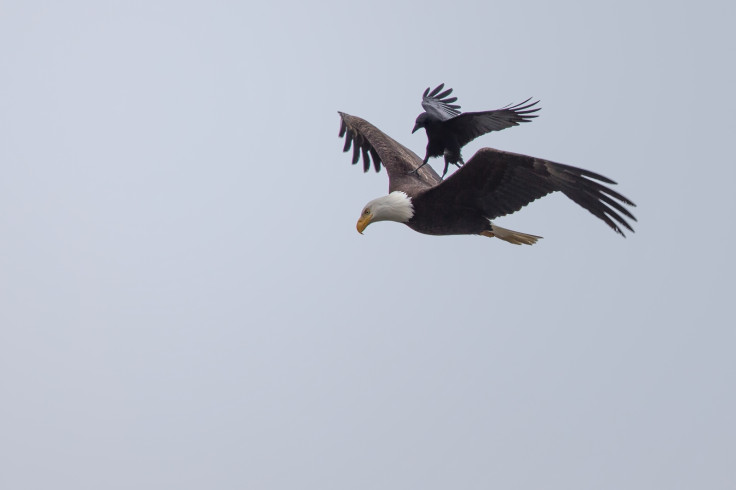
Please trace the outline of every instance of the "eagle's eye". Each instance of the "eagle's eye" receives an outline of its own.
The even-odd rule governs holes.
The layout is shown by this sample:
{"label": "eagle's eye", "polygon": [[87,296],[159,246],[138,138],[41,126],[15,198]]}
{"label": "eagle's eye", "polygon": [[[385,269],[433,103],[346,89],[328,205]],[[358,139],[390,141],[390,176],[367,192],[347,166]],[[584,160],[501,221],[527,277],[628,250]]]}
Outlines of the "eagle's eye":
{"label": "eagle's eye", "polygon": [[365,208],[363,212],[363,215],[367,215],[371,213],[370,212],[368,208]]}

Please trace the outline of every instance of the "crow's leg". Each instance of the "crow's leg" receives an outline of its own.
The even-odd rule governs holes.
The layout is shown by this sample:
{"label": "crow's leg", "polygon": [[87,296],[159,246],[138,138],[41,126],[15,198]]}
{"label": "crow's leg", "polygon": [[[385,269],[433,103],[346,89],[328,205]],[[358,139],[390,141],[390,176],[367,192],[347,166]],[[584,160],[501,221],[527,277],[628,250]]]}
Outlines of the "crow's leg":
{"label": "crow's leg", "polygon": [[445,159],[445,163],[442,175],[440,179],[441,180],[443,180],[448,171],[449,163],[448,159]]}
{"label": "crow's leg", "polygon": [[422,164],[414,170],[407,172],[407,174],[416,174],[418,171],[420,169],[425,165],[428,163],[429,155],[426,155],[424,160]]}

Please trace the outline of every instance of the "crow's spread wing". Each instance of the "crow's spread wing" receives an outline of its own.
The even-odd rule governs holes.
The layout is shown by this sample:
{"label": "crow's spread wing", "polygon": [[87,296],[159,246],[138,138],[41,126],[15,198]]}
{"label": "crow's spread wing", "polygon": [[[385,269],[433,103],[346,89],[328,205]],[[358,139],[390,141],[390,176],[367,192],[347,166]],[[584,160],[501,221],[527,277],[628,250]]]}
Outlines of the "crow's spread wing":
{"label": "crow's spread wing", "polygon": [[621,226],[633,232],[633,229],[626,219],[637,220],[623,205],[636,206],[630,200],[603,184],[615,184],[615,182],[599,174],[582,169],[524,155],[487,148],[482,148],[467,163],[439,185],[425,192],[427,199],[443,199],[456,205],[481,209],[487,218],[491,219],[513,213],[529,203],[552,192],[559,191],[603,221],[620,234],[624,235]]}
{"label": "crow's spread wing", "polygon": [[457,97],[448,97],[454,89],[450,88],[440,93],[444,87],[444,82],[431,91],[428,87],[423,94],[422,105],[426,112],[438,120],[445,121],[460,114],[460,106],[452,103],[457,101]]}
{"label": "crow's spread wing", "polygon": [[502,130],[528,121],[538,116],[534,113],[541,109],[533,107],[540,101],[529,103],[531,98],[521,103],[496,110],[479,112],[466,112],[447,120],[443,125],[456,136],[458,143],[461,148],[474,139],[489,132]]}

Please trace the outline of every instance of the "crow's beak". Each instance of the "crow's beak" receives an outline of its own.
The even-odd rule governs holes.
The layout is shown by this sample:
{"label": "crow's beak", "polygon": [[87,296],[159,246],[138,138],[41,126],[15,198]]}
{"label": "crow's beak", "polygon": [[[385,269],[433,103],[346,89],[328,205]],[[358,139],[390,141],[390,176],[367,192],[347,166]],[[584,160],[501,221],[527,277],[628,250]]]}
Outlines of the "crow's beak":
{"label": "crow's beak", "polygon": [[417,122],[414,127],[412,131],[412,134],[416,132],[421,127]]}

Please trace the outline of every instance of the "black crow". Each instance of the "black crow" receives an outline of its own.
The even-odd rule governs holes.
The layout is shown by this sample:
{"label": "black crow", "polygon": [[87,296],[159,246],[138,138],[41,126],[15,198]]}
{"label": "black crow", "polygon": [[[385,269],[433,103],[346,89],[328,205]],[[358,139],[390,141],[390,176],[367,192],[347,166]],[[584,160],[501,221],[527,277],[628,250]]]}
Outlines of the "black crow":
{"label": "black crow", "polygon": [[423,95],[422,105],[426,111],[417,117],[412,133],[423,127],[426,132],[428,140],[425,157],[422,166],[428,162],[429,158],[444,155],[445,165],[442,178],[446,175],[450,163],[459,166],[464,164],[461,154],[461,148],[476,138],[491,131],[497,131],[517,125],[522,122],[527,122],[538,116],[534,114],[541,108],[533,108],[539,101],[526,104],[532,99],[530,98],[521,103],[495,110],[479,112],[459,112],[460,106],[451,103],[456,101],[457,97],[447,97],[453,92],[451,88],[441,92],[444,87],[443,83],[430,92],[430,88],[426,89]]}

